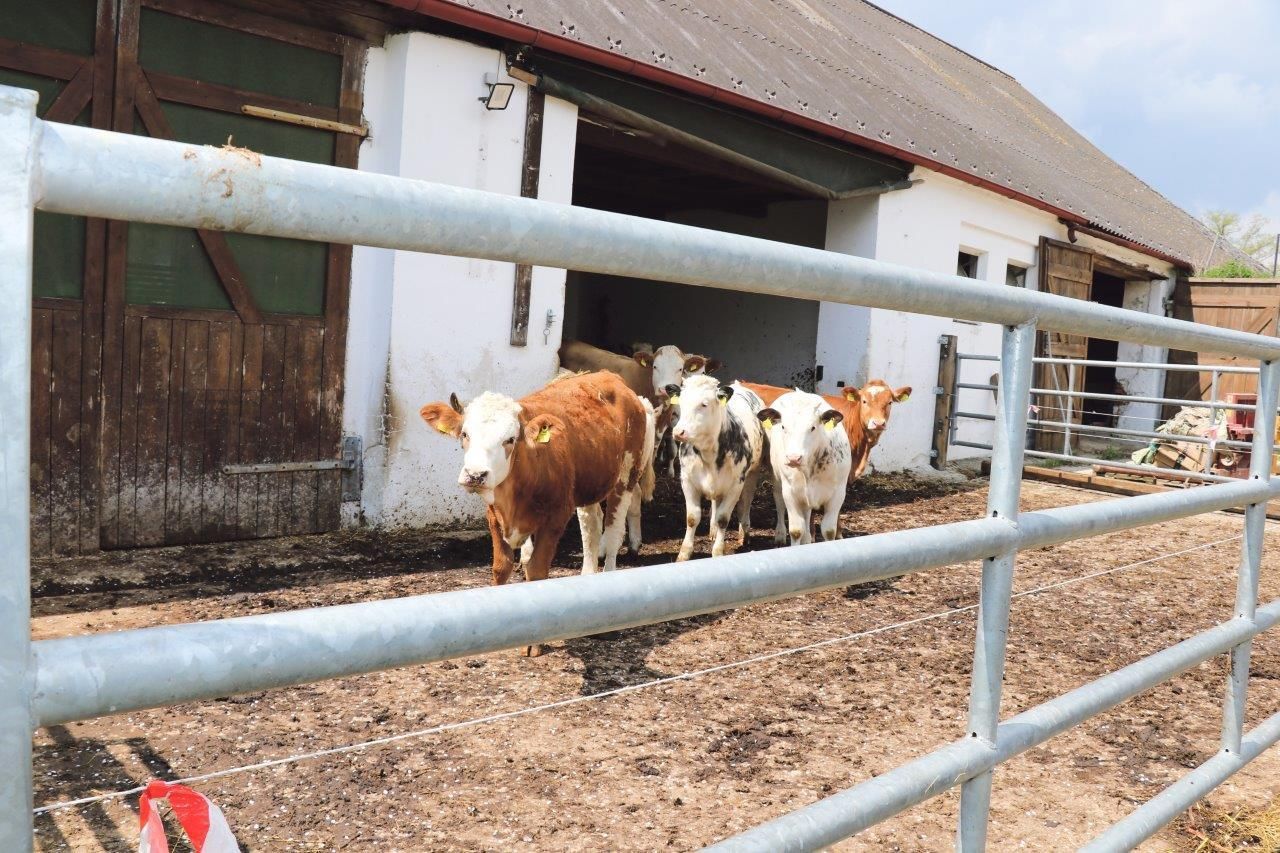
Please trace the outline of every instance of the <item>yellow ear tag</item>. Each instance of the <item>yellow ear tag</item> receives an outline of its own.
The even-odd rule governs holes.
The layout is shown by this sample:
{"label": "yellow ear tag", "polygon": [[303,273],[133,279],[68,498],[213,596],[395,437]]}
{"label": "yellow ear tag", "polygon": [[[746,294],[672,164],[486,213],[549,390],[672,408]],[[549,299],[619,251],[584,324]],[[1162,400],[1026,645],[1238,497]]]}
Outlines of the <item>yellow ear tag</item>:
{"label": "yellow ear tag", "polygon": [[901,396],[898,400],[898,402],[905,402],[911,398],[909,393]]}
{"label": "yellow ear tag", "polygon": [[766,431],[770,431],[773,425],[773,421],[771,418],[767,418],[762,421],[763,426]]}
{"label": "yellow ear tag", "polygon": [[548,443],[551,439],[552,430],[550,426],[543,426],[538,433],[536,441],[539,443]]}
{"label": "yellow ear tag", "polygon": [[668,403],[671,405],[678,405],[680,399],[679,395],[673,395],[668,398]]}
{"label": "yellow ear tag", "polygon": [[445,434],[451,434],[451,430],[446,426],[442,423],[436,421],[435,427],[440,433]]}
{"label": "yellow ear tag", "polygon": [[832,431],[835,429],[836,423],[833,419],[829,419],[823,421],[824,428],[828,431]]}
{"label": "yellow ear tag", "polygon": [[727,402],[728,402],[727,398],[719,398],[719,403],[722,407],[727,406]]}

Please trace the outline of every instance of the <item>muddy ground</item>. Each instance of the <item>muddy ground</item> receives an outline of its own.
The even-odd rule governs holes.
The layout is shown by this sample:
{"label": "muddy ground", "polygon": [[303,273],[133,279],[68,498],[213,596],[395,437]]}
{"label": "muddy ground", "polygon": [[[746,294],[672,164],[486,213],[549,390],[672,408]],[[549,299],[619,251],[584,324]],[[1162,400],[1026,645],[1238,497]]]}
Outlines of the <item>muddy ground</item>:
{"label": "muddy ground", "polygon": [[[50,728],[36,735],[37,806],[133,787],[153,777],[184,777],[425,730],[389,743],[216,778],[195,785],[222,806],[245,851],[377,850],[684,850],[696,848],[880,773],[964,734],[979,565],[963,564],[927,574],[565,643],[532,660],[511,652]],[[34,629],[36,639],[456,589],[488,583],[488,540],[471,535],[345,535],[158,550],[38,565]],[[1216,514],[1023,554],[1018,564],[1004,705],[1006,715],[1041,702],[1231,616],[1241,516]],[[1216,659],[1000,768],[992,808],[991,849],[1068,849],[1084,841],[1216,750],[1226,664]],[[984,511],[985,481],[943,482],[879,475],[856,485],[841,522],[846,537],[972,518]],[[37,820],[38,850],[136,850],[136,796],[42,813]],[[853,850],[943,850],[951,847],[958,800],[954,792],[902,814],[838,848]],[[1212,795],[1217,806],[1260,805],[1280,794],[1280,750],[1274,750]],[[676,491],[664,484],[648,517],[642,564],[669,560],[678,546],[683,514]],[[1280,635],[1273,631],[1254,646],[1250,725],[1280,707]],[[1110,498],[1060,486],[1026,482],[1024,510]],[[1262,600],[1280,596],[1280,531],[1270,529]],[[815,648],[673,681],[661,679],[829,640]],[[1150,850],[1195,849],[1196,841],[1176,826],[1146,846]],[[772,510],[758,499],[751,547],[768,547]],[[571,574],[578,561],[576,533],[563,542],[555,574]],[[558,707],[500,716],[566,700]]]}

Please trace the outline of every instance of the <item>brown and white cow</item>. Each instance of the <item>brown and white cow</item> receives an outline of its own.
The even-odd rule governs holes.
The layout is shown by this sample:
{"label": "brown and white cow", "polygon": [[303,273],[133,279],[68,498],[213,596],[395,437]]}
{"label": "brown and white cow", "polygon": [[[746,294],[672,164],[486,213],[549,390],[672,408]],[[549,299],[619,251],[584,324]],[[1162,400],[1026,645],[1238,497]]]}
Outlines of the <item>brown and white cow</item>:
{"label": "brown and white cow", "polygon": [[420,409],[421,418],[437,431],[461,440],[464,456],[458,482],[464,489],[485,499],[493,552],[493,584],[505,584],[515,567],[514,553],[531,539],[533,547],[524,568],[526,580],[545,579],[564,529],[577,510],[583,533],[583,574],[598,572],[597,551],[603,538],[606,571],[614,569],[630,504],[638,498],[652,453],[653,420],[646,404],[617,376],[605,371],[563,378],[517,401],[501,394],[484,393],[464,407],[453,394],[449,402],[429,403]]}
{"label": "brown and white cow", "polygon": [[561,345],[559,355],[561,368],[575,372],[601,370],[608,370],[621,376],[630,388],[653,404],[657,421],[655,450],[666,450],[668,474],[674,477],[675,449],[670,433],[675,416],[667,402],[667,387],[678,386],[686,377],[718,371],[723,365],[719,360],[701,355],[684,353],[677,345],[666,345],[653,349],[647,345],[639,344],[631,357],[624,356],[578,341],[570,340]]}

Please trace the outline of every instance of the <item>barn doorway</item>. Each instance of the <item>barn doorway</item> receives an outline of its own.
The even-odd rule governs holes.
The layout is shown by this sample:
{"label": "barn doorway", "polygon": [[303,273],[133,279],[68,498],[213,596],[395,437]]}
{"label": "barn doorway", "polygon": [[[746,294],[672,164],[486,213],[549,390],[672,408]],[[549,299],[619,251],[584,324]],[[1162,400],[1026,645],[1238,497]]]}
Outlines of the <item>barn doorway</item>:
{"label": "barn doorway", "polygon": [[[720,359],[725,365],[721,378],[745,378],[788,386],[813,387],[818,318],[818,302],[584,273],[568,273],[564,336],[627,355],[638,344],[673,345]],[[573,204],[819,248],[825,243],[827,203],[737,168],[590,115],[581,115],[578,131]]]}

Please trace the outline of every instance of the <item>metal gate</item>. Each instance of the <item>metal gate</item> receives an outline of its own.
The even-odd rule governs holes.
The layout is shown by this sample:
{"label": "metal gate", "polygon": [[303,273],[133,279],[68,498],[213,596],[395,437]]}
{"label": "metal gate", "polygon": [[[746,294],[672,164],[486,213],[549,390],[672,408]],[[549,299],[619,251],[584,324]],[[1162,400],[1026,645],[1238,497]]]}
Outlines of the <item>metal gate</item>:
{"label": "metal gate", "polygon": [[[0,535],[7,557],[0,565],[0,768],[0,849],[18,851],[32,847],[31,735],[35,727],[498,650],[642,625],[976,560],[983,565],[968,736],[895,769],[716,845],[725,850],[810,850],[828,845],[959,784],[962,792],[958,847],[974,851],[984,847],[993,770],[997,765],[1215,655],[1230,653],[1221,752],[1096,839],[1093,850],[1126,849],[1151,833],[1280,738],[1280,712],[1246,733],[1243,725],[1252,637],[1280,622],[1280,600],[1256,606],[1266,500],[1277,493],[1270,481],[1269,442],[1258,438],[1251,479],[1168,493],[1019,514],[1018,500],[1036,329],[1235,354],[1261,363],[1256,437],[1273,433],[1280,376],[1280,341],[843,255],[632,217],[390,177],[38,121],[33,93],[0,87],[0,305]],[[1003,338],[988,511],[981,519],[684,564],[198,623],[31,642],[29,624],[28,488],[32,219],[35,210],[466,256],[877,307],[1002,324]],[[1013,569],[1018,551],[1232,507],[1248,506],[1235,613],[1219,625],[1002,722],[999,715]],[[138,679],[135,662],[141,658],[170,678]]]}

